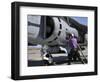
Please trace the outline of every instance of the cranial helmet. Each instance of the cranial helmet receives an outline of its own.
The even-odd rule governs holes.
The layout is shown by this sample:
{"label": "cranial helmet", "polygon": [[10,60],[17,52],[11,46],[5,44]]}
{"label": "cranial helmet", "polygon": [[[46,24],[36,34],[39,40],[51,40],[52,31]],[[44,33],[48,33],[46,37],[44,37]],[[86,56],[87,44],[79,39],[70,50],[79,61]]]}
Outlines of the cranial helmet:
{"label": "cranial helmet", "polygon": [[72,32],[71,36],[74,37],[74,34]]}

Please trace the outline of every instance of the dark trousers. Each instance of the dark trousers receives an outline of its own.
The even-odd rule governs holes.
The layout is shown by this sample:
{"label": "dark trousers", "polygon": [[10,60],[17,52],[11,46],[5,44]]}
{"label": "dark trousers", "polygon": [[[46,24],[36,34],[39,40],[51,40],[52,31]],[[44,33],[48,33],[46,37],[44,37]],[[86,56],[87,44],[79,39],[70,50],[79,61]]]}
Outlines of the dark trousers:
{"label": "dark trousers", "polygon": [[72,61],[72,58],[75,62],[77,59],[83,63],[84,63],[81,58],[77,48],[72,48],[74,49],[71,49],[70,53],[68,55],[68,64],[70,65]]}

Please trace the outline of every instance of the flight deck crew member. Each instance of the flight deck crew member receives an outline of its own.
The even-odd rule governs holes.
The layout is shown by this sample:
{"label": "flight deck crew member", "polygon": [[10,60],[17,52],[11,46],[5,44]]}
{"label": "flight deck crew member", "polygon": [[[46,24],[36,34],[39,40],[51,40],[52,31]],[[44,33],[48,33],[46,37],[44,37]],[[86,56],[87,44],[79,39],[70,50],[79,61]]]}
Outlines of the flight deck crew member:
{"label": "flight deck crew member", "polygon": [[54,64],[52,55],[51,54],[48,50],[48,46],[47,45],[43,45],[43,47],[41,49],[41,55],[45,65],[50,65]]}
{"label": "flight deck crew member", "polygon": [[80,57],[80,55],[78,51],[78,47],[77,38],[75,38],[74,34],[70,34],[69,37],[69,45],[71,49],[70,50],[70,51],[68,55],[68,65],[72,64],[71,63],[72,59],[72,57],[75,62],[77,58],[83,63]]}

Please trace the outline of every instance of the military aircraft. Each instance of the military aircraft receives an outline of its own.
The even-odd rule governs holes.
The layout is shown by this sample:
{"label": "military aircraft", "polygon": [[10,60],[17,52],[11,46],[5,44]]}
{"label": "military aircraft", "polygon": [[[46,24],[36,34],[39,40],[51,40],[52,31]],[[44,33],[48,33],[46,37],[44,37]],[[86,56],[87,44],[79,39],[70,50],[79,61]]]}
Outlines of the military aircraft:
{"label": "military aircraft", "polygon": [[79,44],[80,43],[84,43],[86,41],[86,37],[85,37],[87,34],[87,26],[80,23],[74,19],[70,17],[60,16],[42,16],[28,15],[28,44],[31,45],[35,45],[39,44],[41,45],[45,45],[49,46],[49,51],[53,53],[55,53],[59,52],[59,47],[61,46],[67,49],[68,53],[69,51],[70,48],[69,48],[67,43],[69,35],[69,33],[71,33],[75,35],[75,37],[79,38],[78,39]]}
{"label": "military aircraft", "polygon": [[67,34],[70,33],[72,33],[77,37],[79,42],[82,43],[84,43],[85,39],[85,35],[87,34],[87,26],[85,25],[83,25],[79,23],[75,20],[70,17],[54,16],[34,16],[30,15],[29,17],[28,15],[28,43],[31,44],[35,45],[36,44],[45,44],[51,46],[60,45],[64,46],[66,44],[67,36],[68,38]]}

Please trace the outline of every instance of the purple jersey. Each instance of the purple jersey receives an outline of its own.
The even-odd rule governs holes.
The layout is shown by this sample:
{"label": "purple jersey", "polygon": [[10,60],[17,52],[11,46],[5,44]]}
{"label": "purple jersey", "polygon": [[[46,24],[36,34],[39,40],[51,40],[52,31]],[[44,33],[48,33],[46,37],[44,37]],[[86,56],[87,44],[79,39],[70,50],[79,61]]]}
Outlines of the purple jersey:
{"label": "purple jersey", "polygon": [[77,39],[73,37],[73,39],[72,37],[69,41],[69,44],[71,48],[77,48],[78,47],[77,44],[78,46]]}

